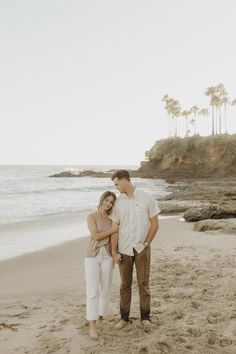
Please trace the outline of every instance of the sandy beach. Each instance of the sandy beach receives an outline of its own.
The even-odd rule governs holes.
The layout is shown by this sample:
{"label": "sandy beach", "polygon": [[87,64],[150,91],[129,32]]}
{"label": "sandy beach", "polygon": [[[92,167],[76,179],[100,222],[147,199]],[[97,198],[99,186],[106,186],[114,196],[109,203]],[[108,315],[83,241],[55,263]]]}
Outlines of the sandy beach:
{"label": "sandy beach", "polygon": [[[232,235],[193,232],[193,225],[179,220],[179,216],[167,219],[161,219],[159,232],[152,245],[152,270],[150,283],[152,296],[152,328],[148,330],[144,329],[139,319],[139,305],[137,283],[134,279],[131,315],[131,323],[123,330],[114,330],[114,324],[119,320],[119,275],[117,266],[115,267],[110,306],[110,315],[99,328],[99,341],[93,341],[88,338],[88,329],[85,313],[85,294],[83,260],[87,238],[76,239],[57,246],[0,262],[0,354],[25,354],[56,353],[60,354],[71,353],[76,354],[85,353],[116,354],[131,353],[168,353],[179,354],[188,353],[221,354],[236,354],[236,237]],[[70,218],[60,223],[60,232],[66,232],[70,222]],[[38,227],[32,228],[31,232],[38,232]],[[50,230],[53,232],[53,224]]]}

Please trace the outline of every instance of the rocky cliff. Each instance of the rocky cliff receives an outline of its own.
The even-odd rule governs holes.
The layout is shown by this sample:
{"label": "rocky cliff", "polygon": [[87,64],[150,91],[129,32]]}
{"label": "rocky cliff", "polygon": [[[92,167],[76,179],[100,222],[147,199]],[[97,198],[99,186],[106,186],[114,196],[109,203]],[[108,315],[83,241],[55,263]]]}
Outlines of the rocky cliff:
{"label": "rocky cliff", "polygon": [[170,138],[157,141],[151,149],[146,152],[147,161],[143,161],[138,171],[142,177],[173,178],[173,179],[184,178],[231,177],[236,175],[236,134],[232,135],[225,135],[212,136],[204,137],[198,136],[183,138]]}

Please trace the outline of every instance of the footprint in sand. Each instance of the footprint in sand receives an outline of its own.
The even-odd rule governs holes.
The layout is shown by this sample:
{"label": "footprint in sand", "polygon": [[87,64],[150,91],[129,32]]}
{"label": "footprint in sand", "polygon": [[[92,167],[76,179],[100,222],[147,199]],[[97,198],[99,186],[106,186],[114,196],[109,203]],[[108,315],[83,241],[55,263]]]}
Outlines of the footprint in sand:
{"label": "footprint in sand", "polygon": [[47,325],[43,325],[39,327],[37,328],[39,329],[43,329],[47,328]]}
{"label": "footprint in sand", "polygon": [[144,345],[141,345],[139,349],[138,347],[138,353],[143,354],[144,353],[148,353],[149,349],[148,351],[148,346]]}
{"label": "footprint in sand", "polygon": [[192,316],[189,316],[186,320],[186,324],[191,325],[189,326],[194,325],[195,325],[196,321],[196,318]]}
{"label": "footprint in sand", "polygon": [[65,340],[61,340],[56,338],[56,337],[51,334],[45,336],[44,337],[39,339],[40,347],[41,352],[46,354],[53,353],[61,353],[61,350],[63,350],[63,353],[69,353],[69,349],[66,344],[67,344]]}
{"label": "footprint in sand", "polygon": [[207,343],[210,345],[214,345],[218,339],[217,336],[217,332],[214,330],[209,330],[207,336]]}
{"label": "footprint in sand", "polygon": [[224,331],[223,336],[223,337],[220,341],[220,345],[224,347],[227,346],[228,346],[234,343],[236,344],[236,319],[234,318],[228,322],[228,323]]}
{"label": "footprint in sand", "polygon": [[172,352],[171,345],[168,338],[162,337],[158,342],[157,349],[159,349],[162,351],[160,352],[166,353],[170,353]]}
{"label": "footprint in sand", "polygon": [[233,309],[231,312],[230,319],[236,319],[236,309]]}
{"label": "footprint in sand", "polygon": [[191,304],[194,309],[198,309],[200,306],[200,304],[198,302],[192,301]]}
{"label": "footprint in sand", "polygon": [[176,342],[181,343],[182,344],[187,342],[187,339],[181,336],[179,336],[176,338]]}
{"label": "footprint in sand", "polygon": [[223,337],[220,341],[220,346],[225,347],[232,345],[232,341],[231,338]]}
{"label": "footprint in sand", "polygon": [[184,312],[182,310],[178,309],[174,310],[171,314],[171,316],[176,320],[182,319],[184,316]]}
{"label": "footprint in sand", "polygon": [[50,330],[50,332],[59,332],[63,331],[63,327],[61,325],[60,327],[58,323],[57,325],[53,325]]}
{"label": "footprint in sand", "polygon": [[191,276],[190,279],[195,282],[198,278],[199,277],[195,274]]}
{"label": "footprint in sand", "polygon": [[14,318],[15,317],[22,319],[27,318],[31,316],[31,312],[29,311],[20,311],[16,312],[17,310],[15,308],[11,307],[7,314],[1,314],[2,317]]}
{"label": "footprint in sand", "polygon": [[175,248],[174,251],[177,252],[183,250],[185,248],[182,246],[183,247],[179,246]]}
{"label": "footprint in sand", "polygon": [[207,316],[207,319],[208,323],[213,324],[215,324],[219,322],[223,321],[223,317],[221,313],[215,312],[211,313]]}
{"label": "footprint in sand", "polygon": [[188,333],[192,336],[196,338],[198,338],[202,336],[202,330],[200,328],[196,327],[193,327],[188,329]]}

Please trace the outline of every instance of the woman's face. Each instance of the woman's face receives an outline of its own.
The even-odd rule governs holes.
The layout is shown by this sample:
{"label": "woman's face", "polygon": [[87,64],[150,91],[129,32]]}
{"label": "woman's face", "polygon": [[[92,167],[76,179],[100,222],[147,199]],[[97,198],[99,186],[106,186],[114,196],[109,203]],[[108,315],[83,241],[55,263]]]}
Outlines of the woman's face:
{"label": "woman's face", "polygon": [[110,196],[106,197],[102,203],[102,208],[107,211],[111,209],[113,206],[114,202],[114,198],[113,196]]}

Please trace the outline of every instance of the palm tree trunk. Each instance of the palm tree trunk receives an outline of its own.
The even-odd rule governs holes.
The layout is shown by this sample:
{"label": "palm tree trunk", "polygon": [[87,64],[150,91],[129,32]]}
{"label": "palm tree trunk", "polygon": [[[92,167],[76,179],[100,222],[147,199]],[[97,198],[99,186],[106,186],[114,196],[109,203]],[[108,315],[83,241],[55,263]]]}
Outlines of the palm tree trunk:
{"label": "palm tree trunk", "polygon": [[226,102],[224,105],[224,114],[225,128],[225,134],[227,134],[227,125],[226,112]]}
{"label": "palm tree trunk", "polygon": [[221,122],[222,124],[221,120],[222,116],[221,118],[222,111],[221,110],[221,105],[219,108],[219,132],[221,135],[222,131],[222,127],[221,129],[222,125]]}
{"label": "palm tree trunk", "polygon": [[178,126],[177,118],[176,116],[175,119],[175,137],[177,137],[178,131],[178,127],[177,124]]}
{"label": "palm tree trunk", "polygon": [[218,135],[218,123],[217,118],[218,120],[217,110],[217,106],[215,106],[215,134]]}
{"label": "palm tree trunk", "polygon": [[186,135],[184,136],[188,137],[188,118],[189,117],[185,116],[186,130]]}
{"label": "palm tree trunk", "polygon": [[212,104],[212,135],[214,135],[214,108]]}
{"label": "palm tree trunk", "polygon": [[174,117],[172,115],[171,118],[171,136],[173,137],[175,134],[175,129],[174,125],[175,125]]}

